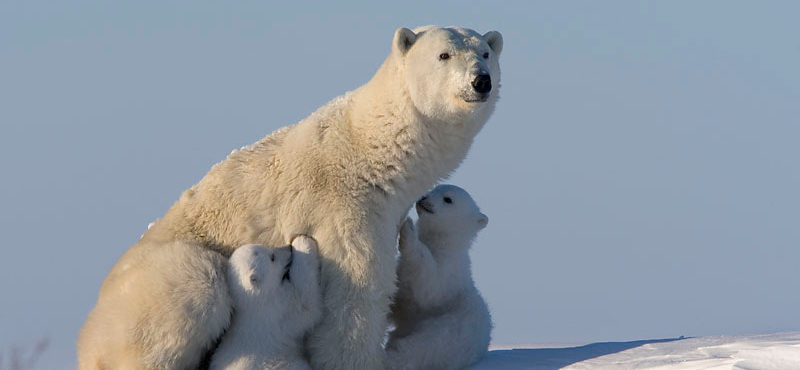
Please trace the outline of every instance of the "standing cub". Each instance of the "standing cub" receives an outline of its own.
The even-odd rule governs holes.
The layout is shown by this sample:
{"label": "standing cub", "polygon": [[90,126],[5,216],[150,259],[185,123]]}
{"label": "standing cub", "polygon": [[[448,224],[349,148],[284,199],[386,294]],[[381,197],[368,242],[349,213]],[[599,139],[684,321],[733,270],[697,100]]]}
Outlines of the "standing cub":
{"label": "standing cub", "polygon": [[472,277],[468,252],[474,238],[488,223],[488,217],[481,212],[469,194],[461,188],[450,185],[440,185],[416,204],[419,220],[415,229],[414,222],[407,218],[401,229],[399,240],[398,290],[390,316],[396,328],[390,335],[386,348],[388,367],[399,370],[416,369],[461,369],[479,360],[487,353],[492,325],[488,307],[475,286]]}
{"label": "standing cub", "polygon": [[259,245],[249,245],[238,248],[232,255],[228,263],[227,277],[234,309],[232,321],[212,359],[210,369],[243,370],[312,370],[303,357],[303,336],[322,316],[322,306],[318,275],[319,265],[317,245],[313,239],[305,236],[297,236],[289,247],[269,248]]}

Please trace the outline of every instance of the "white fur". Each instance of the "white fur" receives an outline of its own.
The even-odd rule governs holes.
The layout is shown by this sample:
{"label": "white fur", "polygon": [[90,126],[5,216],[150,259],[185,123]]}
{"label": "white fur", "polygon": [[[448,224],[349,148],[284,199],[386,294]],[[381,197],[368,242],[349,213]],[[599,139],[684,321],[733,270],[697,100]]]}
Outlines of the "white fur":
{"label": "white fur", "polygon": [[392,307],[391,318],[396,328],[390,335],[387,345],[387,361],[390,368],[400,370],[441,370],[460,369],[476,362],[484,356],[488,349],[492,325],[488,307],[475,286],[472,277],[468,252],[475,236],[488,222],[488,217],[482,214],[468,193],[462,189],[451,185],[440,185],[417,203],[419,235],[410,218],[402,225],[399,242],[400,258],[398,269],[398,281],[399,289]]}
{"label": "white fur", "polygon": [[310,238],[300,236],[292,242],[293,248],[269,248],[258,245],[242,246],[234,252],[229,260],[227,276],[234,307],[234,314],[230,325],[212,359],[210,370],[311,370],[303,356],[303,336],[322,316],[321,292],[318,278],[319,262],[316,243]]}
{"label": "white fur", "polygon": [[[320,250],[323,293],[323,319],[306,341],[312,366],[318,370],[378,369],[381,365],[383,340],[391,295],[395,292],[395,236],[410,206],[428,189],[456,168],[493,110],[498,94],[500,71],[498,60],[503,40],[496,31],[481,35],[469,29],[427,27],[414,31],[397,29],[389,56],[367,84],[328,103],[294,126],[282,128],[260,141],[231,154],[184,194],[150,230],[115,264],[79,337],[79,369],[122,368],[182,369],[196,367],[199,359],[226,327],[230,309],[226,285],[204,284],[189,292],[178,287],[195,283],[183,280],[192,275],[179,270],[192,267],[187,261],[204,258],[207,265],[245,244],[284,245],[298,235],[309,235],[317,241]],[[480,97],[469,89],[476,74],[489,73],[493,87],[483,101],[466,102]],[[156,251],[169,244],[188,244],[194,248],[179,248],[155,261]],[[155,333],[168,332],[168,340],[156,335],[132,336],[140,327],[160,329]],[[214,302],[213,310],[186,310],[197,302]],[[163,284],[163,280],[174,281],[175,285],[153,292],[148,286]],[[134,276],[141,280],[125,290],[121,286]],[[437,56],[446,51],[453,56],[444,62]],[[162,320],[166,312],[174,319]]]}

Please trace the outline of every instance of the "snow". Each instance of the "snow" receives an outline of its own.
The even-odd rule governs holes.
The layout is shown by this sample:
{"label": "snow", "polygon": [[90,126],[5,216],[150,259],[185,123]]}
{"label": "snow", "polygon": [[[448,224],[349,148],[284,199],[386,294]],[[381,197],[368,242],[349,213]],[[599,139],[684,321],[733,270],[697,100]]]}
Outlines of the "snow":
{"label": "snow", "polygon": [[761,370],[800,370],[800,333],[778,333],[763,335],[728,336],[689,338],[680,338],[623,342],[596,343],[582,346],[557,348],[536,346],[493,346],[486,359],[469,370],[496,370],[500,369],[531,370],[582,370],[599,369],[622,370]]}

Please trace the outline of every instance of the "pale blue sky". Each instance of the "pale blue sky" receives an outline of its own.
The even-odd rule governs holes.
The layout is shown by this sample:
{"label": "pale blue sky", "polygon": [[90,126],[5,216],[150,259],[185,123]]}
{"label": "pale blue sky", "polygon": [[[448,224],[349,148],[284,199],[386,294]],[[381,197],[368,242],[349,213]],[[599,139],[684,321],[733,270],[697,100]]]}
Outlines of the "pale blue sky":
{"label": "pale blue sky", "polygon": [[0,2],[0,193],[3,257],[0,261],[0,350],[14,343],[30,347],[41,336],[50,336],[53,344],[38,368],[69,368],[74,361],[74,339],[110,266],[176,198],[232,150],[301,119],[328,100],[367,81],[388,53],[394,29],[428,24],[461,25],[482,32],[498,29],[504,36],[502,99],[466,160],[449,181],[469,190],[491,221],[473,248],[474,277],[493,311],[495,343],[585,342],[800,330],[800,59],[798,2],[679,1],[667,2],[480,2],[354,3],[330,5],[267,5],[251,2],[61,2],[57,4]]}

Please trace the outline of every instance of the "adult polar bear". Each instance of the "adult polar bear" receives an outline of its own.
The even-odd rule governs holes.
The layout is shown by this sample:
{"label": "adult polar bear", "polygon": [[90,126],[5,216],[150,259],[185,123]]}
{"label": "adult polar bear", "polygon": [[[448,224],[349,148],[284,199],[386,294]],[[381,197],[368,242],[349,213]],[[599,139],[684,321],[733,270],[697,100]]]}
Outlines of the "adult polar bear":
{"label": "adult polar bear", "polygon": [[346,370],[382,368],[382,340],[395,278],[397,232],[411,205],[438,181],[456,168],[495,107],[500,76],[498,58],[503,46],[502,36],[494,31],[481,35],[470,29],[428,26],[412,31],[402,28],[395,32],[390,55],[367,84],[328,103],[294,126],[284,128],[217,163],[199,183],[190,188],[144,236],[119,259],[102,285],[97,303],[78,336],[79,369],[193,369],[229,323],[231,302],[224,279],[225,259],[239,246],[248,244],[287,245],[296,235],[309,235],[317,241],[320,250],[324,308],[322,323],[314,328],[306,345],[314,369]]}

